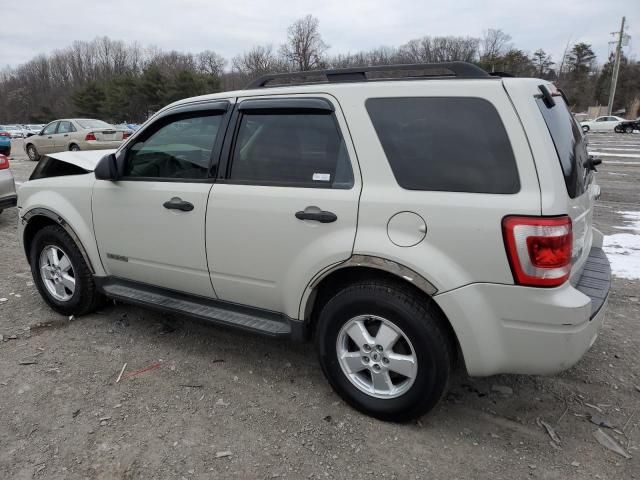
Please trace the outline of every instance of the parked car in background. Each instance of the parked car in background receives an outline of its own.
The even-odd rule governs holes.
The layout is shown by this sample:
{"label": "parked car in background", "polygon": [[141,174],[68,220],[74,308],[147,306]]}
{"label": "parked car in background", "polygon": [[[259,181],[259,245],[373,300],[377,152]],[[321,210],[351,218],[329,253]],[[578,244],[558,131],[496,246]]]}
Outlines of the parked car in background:
{"label": "parked car in background", "polygon": [[38,134],[38,133],[44,128],[45,124],[26,124],[24,126],[27,132],[25,136],[26,137]]}
{"label": "parked car in background", "polygon": [[5,155],[0,154],[0,214],[4,209],[16,206],[17,198],[14,179],[10,167],[9,158]]}
{"label": "parked car in background", "polygon": [[24,134],[23,130],[21,126],[16,124],[10,124],[8,125],[0,126],[0,129],[2,129],[10,134],[11,138],[23,138]]}
{"label": "parked car in background", "polygon": [[4,126],[0,126],[0,154],[10,156],[11,150],[11,135],[8,131],[4,130]]}
{"label": "parked car in background", "polygon": [[24,148],[29,158],[33,161],[37,161],[43,155],[68,150],[73,151],[88,150],[114,149],[120,146],[123,140],[129,137],[130,131],[116,127],[98,119],[60,119],[47,124],[37,135],[30,136],[24,143]]}
{"label": "parked car in background", "polygon": [[590,121],[586,121],[580,122],[581,127],[584,133],[591,132],[607,132],[614,131],[615,127],[621,122],[626,121],[623,118],[615,116],[602,116]]}
{"label": "parked car in background", "polygon": [[628,120],[620,122],[615,128],[614,131],[618,133],[633,133],[634,129],[640,131],[640,117],[634,120]]}

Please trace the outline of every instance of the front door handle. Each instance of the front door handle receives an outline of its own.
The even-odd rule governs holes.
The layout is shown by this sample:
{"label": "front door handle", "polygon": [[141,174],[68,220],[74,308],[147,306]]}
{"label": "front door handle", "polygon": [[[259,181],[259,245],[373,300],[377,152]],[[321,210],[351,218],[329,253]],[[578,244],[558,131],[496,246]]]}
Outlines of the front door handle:
{"label": "front door handle", "polygon": [[186,212],[194,210],[194,206],[192,203],[185,201],[178,197],[173,197],[168,201],[164,202],[163,206],[168,209],[172,209],[184,211]]}
{"label": "front door handle", "polygon": [[317,221],[321,223],[331,223],[337,221],[337,216],[333,212],[313,209],[312,211],[309,207],[303,211],[299,211],[295,213],[295,217],[300,220],[308,220]]}

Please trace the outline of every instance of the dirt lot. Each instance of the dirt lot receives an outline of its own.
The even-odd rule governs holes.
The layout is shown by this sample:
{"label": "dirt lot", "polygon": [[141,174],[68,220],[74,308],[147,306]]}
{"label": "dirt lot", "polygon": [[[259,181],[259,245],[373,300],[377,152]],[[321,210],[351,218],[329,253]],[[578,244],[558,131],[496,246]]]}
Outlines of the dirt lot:
{"label": "dirt lot", "polygon": [[[13,208],[0,216],[0,298],[7,298],[0,306],[0,426],[0,479],[46,478],[67,479],[156,478],[199,479],[327,478],[546,479],[640,479],[640,332],[637,326],[640,310],[640,279],[615,277],[609,304],[608,320],[593,348],[577,366],[556,377],[503,376],[479,379],[458,371],[451,383],[449,394],[433,413],[412,424],[400,425],[379,422],[350,409],[334,394],[323,377],[312,347],[267,339],[119,304],[81,319],[70,320],[53,313],[38,296],[16,237],[17,211]],[[624,233],[640,235],[640,135],[592,135],[591,150],[607,153],[598,178],[603,191],[594,222],[607,235]],[[601,427],[633,456],[629,460],[600,446],[592,434],[599,428],[588,417],[616,428]],[[26,181],[33,167],[15,141],[12,169],[18,181]],[[612,246],[617,253],[616,268],[639,261],[640,252]],[[149,369],[114,383],[125,362],[129,373]],[[560,439],[557,445],[538,421],[548,422]]]}

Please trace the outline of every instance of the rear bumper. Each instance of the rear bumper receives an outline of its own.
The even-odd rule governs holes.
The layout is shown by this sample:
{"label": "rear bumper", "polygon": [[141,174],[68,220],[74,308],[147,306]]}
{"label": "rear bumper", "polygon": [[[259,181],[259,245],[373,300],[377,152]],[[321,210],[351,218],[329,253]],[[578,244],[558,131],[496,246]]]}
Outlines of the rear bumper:
{"label": "rear bumper", "polygon": [[10,208],[11,207],[16,206],[17,197],[16,195],[15,184],[13,176],[10,169],[0,170],[0,209]]}
{"label": "rear bumper", "polygon": [[433,297],[450,320],[458,338],[469,375],[485,376],[503,373],[528,374],[552,374],[566,369],[578,362],[595,341],[604,318],[610,285],[610,269],[608,260],[600,248],[592,248],[590,255],[583,272],[575,287],[568,282],[559,287],[550,289],[491,284],[473,284]]}

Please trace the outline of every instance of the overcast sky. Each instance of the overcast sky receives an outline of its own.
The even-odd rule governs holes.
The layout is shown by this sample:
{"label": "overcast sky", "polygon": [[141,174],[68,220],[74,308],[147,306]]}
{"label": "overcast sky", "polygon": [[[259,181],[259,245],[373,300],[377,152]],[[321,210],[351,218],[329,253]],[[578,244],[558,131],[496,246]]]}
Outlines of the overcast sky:
{"label": "overcast sky", "polygon": [[591,43],[602,64],[610,50],[611,32],[619,29],[622,15],[626,15],[629,26],[627,33],[633,37],[625,52],[640,59],[640,0],[538,0],[534,2],[515,0],[438,0],[263,0],[56,0],[28,0],[24,2],[0,0],[2,21],[0,29],[0,66],[15,66],[41,53],[47,53],[71,44],[75,40],[89,40],[102,35],[129,42],[136,41],[145,46],[154,45],[163,49],[195,52],[211,49],[229,58],[257,44],[271,44],[277,47],[286,38],[286,27],[298,18],[310,13],[319,18],[321,33],[332,54],[361,51],[383,45],[398,46],[411,39],[427,35],[447,35],[480,36],[486,28],[500,28],[511,35],[514,46],[532,52],[541,47],[559,61],[567,41]]}

